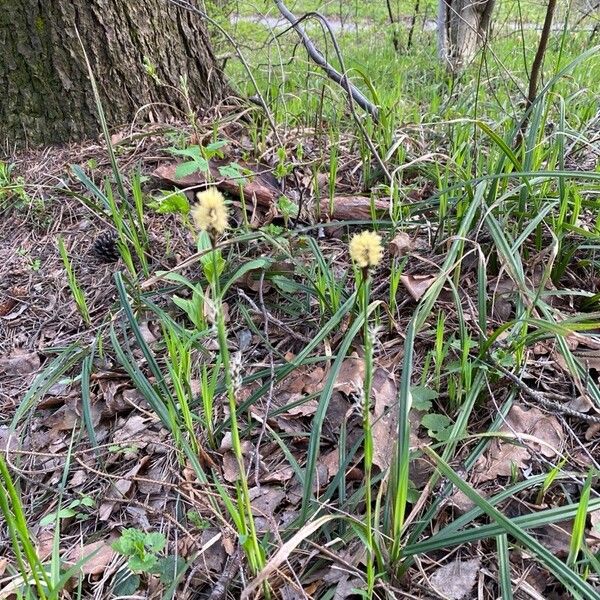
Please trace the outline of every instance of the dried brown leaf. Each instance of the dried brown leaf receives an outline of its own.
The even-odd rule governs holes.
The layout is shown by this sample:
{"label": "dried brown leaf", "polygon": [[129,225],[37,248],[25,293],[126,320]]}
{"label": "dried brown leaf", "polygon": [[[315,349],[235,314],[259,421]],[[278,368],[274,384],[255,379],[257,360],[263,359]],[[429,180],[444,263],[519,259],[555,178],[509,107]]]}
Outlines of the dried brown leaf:
{"label": "dried brown leaf", "polygon": [[164,488],[163,484],[161,483],[165,478],[165,465],[161,462],[157,462],[150,467],[144,476],[144,480],[138,483],[138,490],[140,494],[145,495],[161,494]]}
{"label": "dried brown leaf", "polygon": [[113,444],[123,444],[133,439],[139,439],[144,437],[140,432],[145,432],[149,442],[155,435],[147,430],[149,423],[148,418],[142,415],[134,414],[129,416],[115,432],[113,438]]}
{"label": "dried brown leaf", "polygon": [[0,426],[0,453],[4,455],[5,454],[20,447],[19,439],[18,435],[7,426]]}
{"label": "dried brown leaf", "polygon": [[281,487],[277,486],[262,485],[251,488],[249,491],[252,509],[255,519],[255,524],[258,530],[262,532],[277,530],[277,524],[274,516],[277,509],[286,496],[286,494]]}
{"label": "dried brown leaf", "polygon": [[345,600],[351,597],[356,597],[356,592],[353,590],[359,589],[363,589],[364,583],[358,578],[351,578],[349,574],[344,574],[336,586],[335,594],[332,600]]}
{"label": "dried brown leaf", "polygon": [[397,257],[401,257],[406,255],[410,253],[413,249],[413,243],[411,237],[405,232],[399,232],[390,242],[388,246],[389,251],[391,255]]}
{"label": "dried brown leaf", "polygon": [[587,394],[580,394],[568,402],[565,403],[565,407],[578,412],[582,413],[586,413],[591,410],[595,409],[595,405]]}
{"label": "dried brown leaf", "polygon": [[[227,482],[233,483],[239,479],[239,467],[237,459],[234,453],[231,449],[225,449],[228,444],[231,444],[231,435],[229,431],[224,438],[228,436],[228,441],[225,445],[221,444],[221,450],[225,450],[223,454],[223,460],[222,464],[223,476]],[[250,464],[250,460],[254,460],[254,445],[250,442],[246,440],[241,443],[241,447],[246,471]]]}
{"label": "dried brown leaf", "polygon": [[463,560],[457,559],[437,569],[431,577],[429,582],[436,592],[449,600],[460,600],[466,597],[471,591],[476,581],[480,566],[480,558],[474,558],[469,560]]}
{"label": "dried brown leaf", "polygon": [[[100,390],[98,395],[102,402],[103,408],[103,417],[108,418],[115,416],[117,414],[131,410],[131,405],[125,399],[122,390],[125,384],[109,377],[101,377],[98,381],[98,386]],[[131,391],[138,395],[136,397],[141,399],[141,394],[135,390]]]}
{"label": "dried brown leaf", "polygon": [[565,521],[543,526],[536,531],[536,536],[539,540],[551,553],[560,558],[564,558],[568,555],[573,531],[573,521]]}
{"label": "dried brown leaf", "polygon": [[[117,480],[114,484],[111,495],[124,498],[130,491],[134,485],[133,478],[143,469],[150,459],[150,456],[145,456],[132,468],[122,478]],[[98,519],[102,521],[107,521],[110,517],[117,502],[112,500],[105,500],[100,506],[98,510]]]}
{"label": "dried brown leaf", "polygon": [[345,359],[340,367],[333,389],[342,392],[348,396],[360,394],[364,384],[365,367],[364,363],[364,359],[354,353]]}
{"label": "dried brown leaf", "polygon": [[84,484],[88,480],[89,472],[83,469],[77,469],[69,479],[69,489],[73,489],[78,487]]}
{"label": "dried brown leaf", "polygon": [[586,441],[589,441],[600,434],[600,424],[596,423],[592,423],[587,429],[584,435]]}
{"label": "dried brown leaf", "polygon": [[41,364],[39,355],[35,352],[29,352],[23,349],[17,348],[8,355],[0,358],[0,372],[8,376],[28,375],[37,371]]}
{"label": "dried brown leaf", "polygon": [[382,470],[389,468],[393,454],[393,450],[396,438],[397,422],[397,410],[392,410],[397,402],[397,387],[393,375],[381,368],[376,368],[373,379],[372,393],[374,397],[373,424],[373,463]]}
{"label": "dried brown leaf", "polygon": [[48,428],[57,431],[67,431],[72,430],[75,425],[80,422],[80,415],[79,415],[76,407],[77,401],[75,398],[70,398],[67,403],[60,407],[60,408],[44,421],[44,425]]}
{"label": "dried brown leaf", "polygon": [[[486,454],[479,460],[475,469],[476,480],[480,482],[494,479],[499,476],[510,476],[514,467],[521,469],[525,468],[532,454],[540,453],[547,457],[552,457],[561,449],[563,438],[562,428],[556,417],[544,413],[535,407],[527,410],[518,405],[514,404],[499,431],[517,439],[508,441],[497,439],[492,442]],[[523,445],[519,445],[519,439],[523,439]]]}
{"label": "dried brown leaf", "polygon": [[319,457],[319,463],[327,468],[328,477],[331,479],[336,475],[339,469],[339,460],[340,456],[339,449],[335,449],[330,451],[322,454]]}
{"label": "dried brown leaf", "polygon": [[[335,196],[332,202],[327,198],[320,199],[320,213],[322,217],[326,217],[332,220],[336,220],[345,221],[349,220],[370,219],[372,214],[372,206],[377,214],[381,214],[385,212],[389,209],[389,202],[379,199],[372,199],[366,196]],[[330,213],[330,205],[333,204],[333,211]]]}
{"label": "dried brown leaf", "polygon": [[325,524],[338,517],[335,515],[326,515],[305,524],[301,529],[279,548],[279,549],[269,560],[266,565],[252,581],[243,590],[241,596],[241,600],[248,600],[254,591],[273,574],[277,571],[282,564],[287,560],[299,544]]}
{"label": "dried brown leaf", "polygon": [[403,285],[414,300],[418,301],[426,292],[431,286],[436,281],[437,277],[433,275],[412,275],[401,275],[400,279]]}
{"label": "dried brown leaf", "polygon": [[[326,371],[321,367],[301,367],[295,371],[278,386],[276,393],[277,403],[281,406],[297,402],[306,396],[320,392],[323,387],[326,376]],[[287,417],[294,416],[301,416],[299,417],[311,416],[315,413],[318,403],[316,399],[310,399],[288,409],[285,414]]]}
{"label": "dried brown leaf", "polygon": [[54,541],[54,524],[47,526],[41,527],[36,536],[36,552],[40,560],[44,561],[46,559],[51,555]]}
{"label": "dried brown leaf", "polygon": [[100,540],[95,542],[89,543],[82,546],[78,545],[73,546],[65,555],[65,561],[67,566],[71,566],[88,557],[91,557],[82,564],[81,571],[84,575],[90,575],[94,576],[103,574],[117,553],[111,546],[111,541]]}
{"label": "dried brown leaf", "polygon": [[260,477],[260,483],[273,483],[278,482],[280,483],[289,481],[293,477],[294,473],[292,467],[284,463],[283,463],[274,469],[270,469]]}
{"label": "dried brown leaf", "polygon": [[[452,506],[456,511],[460,515],[464,514],[470,510],[475,506],[474,502],[465,494],[460,490],[456,489],[456,490],[448,500],[448,504]],[[485,496],[480,492],[479,490],[480,495]]]}
{"label": "dried brown leaf", "polygon": [[139,323],[139,329],[141,333],[142,338],[149,346],[158,340],[158,338],[152,330],[150,326],[152,324],[148,320],[144,320]]}
{"label": "dried brown leaf", "polygon": [[288,416],[294,416],[303,417],[310,416],[314,415],[317,409],[318,405],[318,401],[313,398],[295,406],[289,408],[285,413]]}
{"label": "dried brown leaf", "polygon": [[[203,531],[200,537],[200,544],[201,550],[197,560],[201,560],[205,569],[209,572],[220,573],[225,565],[227,554],[231,554],[234,550],[227,552],[225,546],[229,544],[227,535],[225,538],[217,529],[210,528]],[[191,555],[194,552],[192,548],[191,550],[183,556]]]}
{"label": "dried brown leaf", "polygon": [[597,552],[600,547],[600,510],[598,509],[589,514],[590,523],[590,527],[587,538],[587,542],[589,547],[592,552]]}

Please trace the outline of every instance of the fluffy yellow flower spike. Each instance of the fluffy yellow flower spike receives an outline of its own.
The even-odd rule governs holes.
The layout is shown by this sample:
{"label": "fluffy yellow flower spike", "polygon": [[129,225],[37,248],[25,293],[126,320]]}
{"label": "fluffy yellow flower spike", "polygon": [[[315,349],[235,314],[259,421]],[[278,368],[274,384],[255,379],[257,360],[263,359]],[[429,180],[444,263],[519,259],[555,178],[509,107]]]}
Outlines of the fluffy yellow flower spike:
{"label": "fluffy yellow flower spike", "polygon": [[381,242],[381,238],[377,233],[370,231],[364,231],[354,235],[350,242],[349,247],[350,255],[353,261],[361,268],[365,268],[377,266],[381,260],[383,253],[383,248]]}
{"label": "fluffy yellow flower spike", "polygon": [[196,226],[203,231],[215,232],[221,234],[227,229],[229,213],[223,195],[215,188],[210,188],[195,195],[199,203],[191,209],[191,213]]}

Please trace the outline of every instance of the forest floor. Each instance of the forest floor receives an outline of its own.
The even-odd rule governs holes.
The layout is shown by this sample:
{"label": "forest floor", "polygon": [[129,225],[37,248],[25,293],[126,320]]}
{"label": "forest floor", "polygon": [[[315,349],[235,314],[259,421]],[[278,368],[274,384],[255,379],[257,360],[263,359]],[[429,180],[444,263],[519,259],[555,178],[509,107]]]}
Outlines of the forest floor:
{"label": "forest floor", "polygon": [[[553,40],[546,80],[570,65],[539,98],[523,139],[517,134],[524,110],[518,94],[524,80],[516,61],[504,67],[514,79],[499,82],[500,66],[474,65],[462,81],[451,81],[435,63],[432,40],[396,59],[389,35],[369,55],[355,35],[340,38],[355,78],[387,111],[378,125],[349,109],[342,91],[326,83],[303,59],[279,81],[269,81],[261,62],[269,51],[254,29],[257,84],[268,103],[270,120],[256,104],[223,105],[191,122],[162,125],[133,124],[107,140],[19,154],[0,164],[0,501],[10,535],[0,540],[0,598],[308,598],[544,598],[600,598],[600,301],[599,296],[600,124],[595,87],[600,66],[582,37]],[[217,236],[197,231],[193,217],[198,191],[216,188],[228,199],[229,228]],[[349,241],[364,230],[378,232],[382,259],[363,269],[350,256]],[[244,69],[234,60],[227,67],[232,80],[242,82]],[[392,69],[404,69],[400,82],[388,80]],[[426,67],[418,74],[405,67],[411,60]],[[502,40],[494,60],[512,45]]]}

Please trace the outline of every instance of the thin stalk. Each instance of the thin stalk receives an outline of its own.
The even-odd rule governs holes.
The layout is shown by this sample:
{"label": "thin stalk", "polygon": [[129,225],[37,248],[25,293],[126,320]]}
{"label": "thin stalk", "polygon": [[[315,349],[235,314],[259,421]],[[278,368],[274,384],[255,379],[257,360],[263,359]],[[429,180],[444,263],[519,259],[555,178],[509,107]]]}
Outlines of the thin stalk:
{"label": "thin stalk", "polygon": [[420,0],[415,0],[415,2],[409,30],[408,35],[406,50],[408,52],[412,45],[412,40],[417,18],[419,11]]}
{"label": "thin stalk", "polygon": [[13,548],[21,573],[26,581],[28,581],[26,569],[23,558],[24,554],[31,571],[31,575],[40,598],[45,599],[46,595],[45,590],[52,590],[52,585],[31,541],[25,516],[22,507],[21,500],[14,485],[6,463],[0,456],[0,509],[4,516],[7,524]]}
{"label": "thin stalk", "polygon": [[546,13],[538,47],[534,59],[531,70],[529,84],[527,103],[527,109],[531,106],[536,98],[536,94],[539,77],[541,70],[545,53],[550,35],[553,18],[557,2],[554,0],[549,0],[546,10]]}
{"label": "thin stalk", "polygon": [[393,29],[393,43],[395,51],[399,52],[400,48],[400,44],[399,42],[397,29],[395,27],[395,22],[390,1],[391,0],[386,0],[387,9],[390,22]]}
{"label": "thin stalk", "polygon": [[364,452],[365,510],[367,553],[366,563],[367,571],[367,597],[372,599],[375,583],[374,552],[372,501],[372,481],[373,449],[373,440],[370,413],[370,404],[373,373],[373,341],[369,328],[368,311],[370,292],[370,280],[368,266],[362,270],[361,286],[362,290],[361,299],[364,318],[363,323],[363,335],[365,368],[363,410]]}
{"label": "thin stalk", "polygon": [[[212,285],[215,304],[218,341],[222,365],[223,364],[225,385],[229,406],[232,442],[232,448],[238,464],[240,479],[241,501],[246,517],[244,527],[248,527],[249,539],[251,546],[251,551],[247,553],[253,573],[258,573],[263,566],[262,553],[259,545],[254,522],[245,468],[237,419],[237,405],[235,391],[235,386],[232,375],[226,328],[223,310],[222,307],[216,248],[213,240],[212,260],[214,269]],[[248,534],[245,530],[242,534]]]}

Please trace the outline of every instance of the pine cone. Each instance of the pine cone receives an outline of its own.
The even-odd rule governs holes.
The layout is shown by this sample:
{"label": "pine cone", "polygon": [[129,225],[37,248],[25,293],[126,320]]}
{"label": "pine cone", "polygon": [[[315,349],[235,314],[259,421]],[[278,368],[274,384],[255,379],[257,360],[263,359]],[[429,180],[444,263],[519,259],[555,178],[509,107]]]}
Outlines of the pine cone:
{"label": "pine cone", "polygon": [[106,231],[99,235],[94,242],[91,249],[91,253],[102,262],[107,263],[113,263],[118,261],[120,257],[120,254],[117,242],[118,237],[116,233],[112,231]]}

